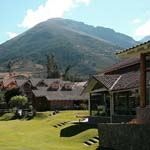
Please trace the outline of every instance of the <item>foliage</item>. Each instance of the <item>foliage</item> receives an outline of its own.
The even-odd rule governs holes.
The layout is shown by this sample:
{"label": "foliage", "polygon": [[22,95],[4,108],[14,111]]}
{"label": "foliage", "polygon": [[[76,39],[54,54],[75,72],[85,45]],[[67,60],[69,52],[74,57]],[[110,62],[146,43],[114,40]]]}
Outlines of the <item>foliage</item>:
{"label": "foliage", "polygon": [[14,113],[6,113],[0,117],[0,121],[8,121],[14,119],[15,115]]}
{"label": "foliage", "polygon": [[83,110],[87,110],[88,108],[88,104],[82,103],[80,105],[80,109]]}
{"label": "foliage", "polygon": [[24,107],[28,102],[28,98],[24,96],[15,96],[11,98],[9,104],[10,102],[10,106],[20,108]]}
{"label": "foliage", "polygon": [[4,102],[4,92],[0,91],[0,103]]}
{"label": "foliage", "polygon": [[69,74],[70,70],[74,67],[70,65],[68,65],[65,69],[65,70],[62,76],[63,78],[63,80],[69,80],[70,76]]}
{"label": "foliage", "polygon": [[11,73],[12,72],[12,68],[14,63],[14,61],[10,60],[12,61],[8,61],[7,68],[8,72]]}
{"label": "foliage", "polygon": [[4,97],[6,103],[9,104],[10,99],[14,96],[22,94],[21,93],[19,89],[20,88],[13,88],[15,89],[8,90],[5,92]]}
{"label": "foliage", "polygon": [[58,66],[55,60],[54,55],[47,55],[47,66],[46,64],[47,68],[47,78],[59,78],[60,77],[60,73],[58,69]]}
{"label": "foliage", "polygon": [[[76,72],[80,75],[87,75],[95,73],[97,70],[101,70],[105,67],[111,64],[116,62],[116,59],[114,53],[115,50],[120,49],[120,46],[117,46],[116,42],[121,43],[126,43],[126,45],[130,45],[135,42],[126,35],[121,35],[109,29],[97,28],[90,26],[86,25],[82,23],[69,20],[59,19],[57,20],[53,19],[46,22],[40,24],[31,29],[12,40],[10,40],[0,46],[0,62],[8,71],[7,66],[9,60],[14,60],[18,58],[21,58],[27,61],[32,61],[36,64],[42,64],[44,67],[48,60],[44,58],[46,54],[54,54],[56,60],[58,60],[57,64],[63,68],[60,69],[64,70],[69,65],[77,64],[72,70],[71,68],[71,73],[76,73]],[[35,68],[33,65],[33,71]]]}

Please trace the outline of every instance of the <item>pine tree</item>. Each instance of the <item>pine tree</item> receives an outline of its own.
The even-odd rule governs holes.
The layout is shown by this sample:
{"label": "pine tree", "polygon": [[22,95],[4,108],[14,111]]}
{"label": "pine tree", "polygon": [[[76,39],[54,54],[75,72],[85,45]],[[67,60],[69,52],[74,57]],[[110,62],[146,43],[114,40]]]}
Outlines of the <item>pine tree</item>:
{"label": "pine tree", "polygon": [[47,68],[47,78],[60,78],[60,74],[57,63],[56,63],[54,55],[46,55],[47,59],[47,66],[46,64]]}

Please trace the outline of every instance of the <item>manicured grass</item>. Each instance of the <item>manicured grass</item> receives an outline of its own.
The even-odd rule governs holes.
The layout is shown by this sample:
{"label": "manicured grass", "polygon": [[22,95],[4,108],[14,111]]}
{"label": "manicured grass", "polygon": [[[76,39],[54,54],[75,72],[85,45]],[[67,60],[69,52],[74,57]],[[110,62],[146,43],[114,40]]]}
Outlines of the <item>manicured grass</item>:
{"label": "manicured grass", "polygon": [[55,125],[61,122],[78,120],[78,118],[76,118],[77,113],[83,113],[87,116],[87,112],[83,111],[64,111],[53,116],[49,116],[50,112],[43,113],[39,113],[34,119],[28,121],[24,120],[22,120],[0,121],[0,150],[95,150],[98,145],[99,144],[94,144],[93,146],[87,147],[82,143],[92,137],[97,135],[97,131],[93,126],[93,128],[87,125],[78,125],[69,123],[61,127],[57,128],[53,127],[53,125]]}

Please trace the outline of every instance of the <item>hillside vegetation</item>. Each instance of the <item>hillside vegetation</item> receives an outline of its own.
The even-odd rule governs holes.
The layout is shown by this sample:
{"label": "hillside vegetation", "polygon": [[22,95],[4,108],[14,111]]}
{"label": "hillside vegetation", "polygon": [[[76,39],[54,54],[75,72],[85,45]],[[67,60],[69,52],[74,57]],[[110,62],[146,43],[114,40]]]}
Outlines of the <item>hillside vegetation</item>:
{"label": "hillside vegetation", "polygon": [[[36,71],[36,66],[38,71],[40,70],[45,71],[45,63],[46,58],[45,55],[50,54],[54,54],[58,63],[60,68],[63,69],[68,65],[74,65],[72,72],[83,75],[93,74],[112,64],[117,61],[117,60],[114,54],[115,50],[121,49],[135,45],[137,43],[132,38],[124,34],[118,33],[111,29],[102,27],[95,27],[87,25],[83,23],[71,20],[65,19],[57,18],[55,19],[51,19],[47,21],[43,22],[39,24],[27,31],[21,34],[15,38],[8,41],[0,45],[0,61],[1,65],[0,68],[1,70],[6,69],[7,64],[9,60],[18,60],[16,65],[20,64],[24,64],[24,66],[14,66],[14,71],[17,67],[18,70],[31,70]],[[40,64],[43,67],[38,68]]]}

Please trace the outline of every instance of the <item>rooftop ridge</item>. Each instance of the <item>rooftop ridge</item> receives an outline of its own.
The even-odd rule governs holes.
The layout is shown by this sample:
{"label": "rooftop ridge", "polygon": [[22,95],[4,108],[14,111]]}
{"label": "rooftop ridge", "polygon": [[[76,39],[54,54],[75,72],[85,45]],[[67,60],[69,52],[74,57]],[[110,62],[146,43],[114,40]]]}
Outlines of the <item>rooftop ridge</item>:
{"label": "rooftop ridge", "polygon": [[121,74],[113,84],[110,89],[111,91],[116,84],[117,84],[120,79],[121,79],[122,75]]}

